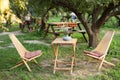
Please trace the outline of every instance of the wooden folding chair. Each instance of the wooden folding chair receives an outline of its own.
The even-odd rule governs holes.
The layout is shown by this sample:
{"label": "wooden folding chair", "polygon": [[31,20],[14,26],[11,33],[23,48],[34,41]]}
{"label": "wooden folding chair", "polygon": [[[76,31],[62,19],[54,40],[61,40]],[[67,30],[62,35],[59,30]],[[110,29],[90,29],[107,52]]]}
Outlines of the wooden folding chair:
{"label": "wooden folding chair", "polygon": [[39,50],[31,52],[26,49],[19,41],[14,34],[10,34],[9,36],[11,40],[18,52],[22,60],[22,61],[13,67],[9,69],[13,69],[17,67],[23,65],[21,64],[25,64],[28,70],[31,72],[31,70],[28,64],[26,63],[32,60],[36,63],[38,62],[34,59],[36,58],[42,55],[42,54],[41,50]]}
{"label": "wooden folding chair", "polygon": [[84,49],[84,53],[89,56],[95,59],[98,59],[100,62],[98,69],[99,72],[103,64],[104,63],[114,66],[115,66],[115,65],[111,63],[106,61],[105,58],[107,54],[109,48],[113,37],[114,35],[114,31],[107,31],[107,32],[104,36],[103,38],[94,50],[90,51],[85,51]]}

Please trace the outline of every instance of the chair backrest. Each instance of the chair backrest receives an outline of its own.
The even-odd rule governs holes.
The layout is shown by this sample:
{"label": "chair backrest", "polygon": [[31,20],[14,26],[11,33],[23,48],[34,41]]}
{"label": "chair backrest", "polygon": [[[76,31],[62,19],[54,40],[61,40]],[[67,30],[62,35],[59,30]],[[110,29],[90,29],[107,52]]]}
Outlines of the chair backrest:
{"label": "chair backrest", "polygon": [[111,43],[112,39],[114,35],[114,31],[107,31],[106,33],[100,42],[97,46],[93,51],[97,51],[101,53],[106,55]]}
{"label": "chair backrest", "polygon": [[28,52],[25,47],[21,44],[14,34],[10,34],[9,36],[11,40],[18,52],[21,58],[24,58],[26,52]]}

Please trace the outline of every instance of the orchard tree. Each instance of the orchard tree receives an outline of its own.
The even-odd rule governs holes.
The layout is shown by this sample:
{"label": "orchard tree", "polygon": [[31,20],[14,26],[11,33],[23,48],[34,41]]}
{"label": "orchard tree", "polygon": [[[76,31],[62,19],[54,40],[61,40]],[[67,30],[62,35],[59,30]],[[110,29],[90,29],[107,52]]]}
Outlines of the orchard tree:
{"label": "orchard tree", "polygon": [[120,14],[120,11],[119,10],[115,10],[120,6],[120,0],[49,0],[51,1],[46,0],[42,1],[44,0],[38,0],[41,2],[40,4],[39,2],[39,7],[41,7],[41,4],[42,3],[47,4],[46,5],[43,6],[49,6],[47,5],[48,3],[50,7],[51,6],[56,7],[60,6],[59,7],[67,8],[70,11],[74,12],[77,16],[79,20],[86,30],[86,31],[88,35],[89,43],[89,47],[96,47],[97,43],[98,45],[99,39],[100,29],[104,24],[107,20],[113,16],[118,15]]}
{"label": "orchard tree", "polygon": [[92,46],[92,47],[96,47],[97,43],[98,45],[99,39],[100,29],[105,22],[110,18],[113,16],[118,15],[120,14],[120,11],[117,11],[116,8],[118,8],[120,5],[120,1],[118,0],[113,0],[115,1],[111,0],[58,0],[53,2],[55,3],[53,4],[57,5],[62,6],[69,9],[69,10],[74,12],[77,16],[78,18],[81,22],[85,28],[88,34],[89,40],[89,47]]}

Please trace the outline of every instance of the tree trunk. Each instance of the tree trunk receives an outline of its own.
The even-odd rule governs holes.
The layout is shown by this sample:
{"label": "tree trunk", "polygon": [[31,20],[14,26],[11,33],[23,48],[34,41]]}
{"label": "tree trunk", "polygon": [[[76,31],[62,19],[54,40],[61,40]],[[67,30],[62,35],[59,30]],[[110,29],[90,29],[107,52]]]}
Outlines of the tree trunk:
{"label": "tree trunk", "polygon": [[92,34],[90,33],[89,37],[88,35],[89,39],[89,47],[92,47],[90,46],[95,47],[98,45],[99,41],[100,30],[98,29],[94,29],[93,33]]}
{"label": "tree trunk", "polygon": [[41,20],[41,25],[40,32],[44,30],[46,27],[46,23],[44,17],[42,17]]}
{"label": "tree trunk", "polygon": [[24,27],[25,27],[24,23],[19,23],[19,28],[20,28],[23,33],[24,31]]}
{"label": "tree trunk", "polygon": [[49,17],[48,11],[52,9],[53,7],[52,5],[51,7],[47,9],[47,11],[43,14],[41,20],[42,18],[41,22],[41,26],[40,31],[44,31],[45,28],[46,30],[46,23]]}
{"label": "tree trunk", "polygon": [[[20,23],[19,22],[19,27],[23,33],[24,27],[24,22]],[[17,12],[16,14],[18,18],[22,20],[20,13]]]}

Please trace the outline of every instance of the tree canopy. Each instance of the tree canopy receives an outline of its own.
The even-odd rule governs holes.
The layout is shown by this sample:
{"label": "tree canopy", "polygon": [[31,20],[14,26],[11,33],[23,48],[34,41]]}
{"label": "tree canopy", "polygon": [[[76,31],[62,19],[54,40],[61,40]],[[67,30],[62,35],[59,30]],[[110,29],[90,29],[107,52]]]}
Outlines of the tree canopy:
{"label": "tree canopy", "polygon": [[120,14],[120,10],[119,12],[118,8],[120,5],[120,1],[118,0],[48,0],[50,1],[46,0],[40,0],[38,1],[34,1],[39,4],[38,5],[40,9],[45,9],[45,8],[47,9],[51,7],[53,8],[54,6],[54,8],[59,7],[63,7],[61,8],[68,9],[70,11],[74,12],[77,16],[81,23],[85,28],[88,34],[89,40],[89,46],[93,46],[94,47],[98,44],[99,40],[99,35],[101,26],[110,18],[113,16],[118,15]]}

